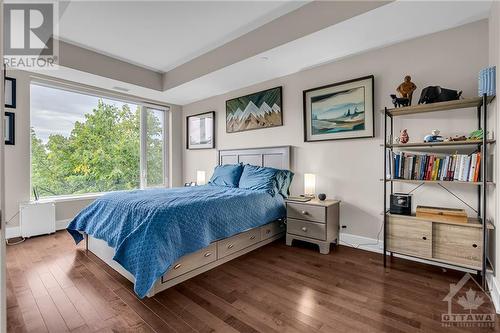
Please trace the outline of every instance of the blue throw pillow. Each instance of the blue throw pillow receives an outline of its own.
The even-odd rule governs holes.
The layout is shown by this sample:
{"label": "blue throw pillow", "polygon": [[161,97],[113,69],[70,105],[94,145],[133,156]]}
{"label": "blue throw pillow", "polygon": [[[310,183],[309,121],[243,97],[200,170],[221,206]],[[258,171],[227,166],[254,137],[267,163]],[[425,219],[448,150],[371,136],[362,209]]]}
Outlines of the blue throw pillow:
{"label": "blue throw pillow", "polygon": [[277,177],[277,183],[279,191],[280,194],[285,198],[287,198],[290,194],[290,186],[294,176],[294,173],[288,170],[278,170]]}
{"label": "blue throw pillow", "polygon": [[239,186],[240,188],[256,190],[264,190],[271,194],[271,195],[275,195],[279,190],[277,180],[277,175],[280,170],[272,168],[262,167],[250,165],[246,164],[244,167],[240,180]]}
{"label": "blue throw pillow", "polygon": [[225,165],[218,165],[214,170],[214,172],[208,184],[223,186],[234,187],[238,187],[243,170],[243,166],[240,164],[229,164]]}

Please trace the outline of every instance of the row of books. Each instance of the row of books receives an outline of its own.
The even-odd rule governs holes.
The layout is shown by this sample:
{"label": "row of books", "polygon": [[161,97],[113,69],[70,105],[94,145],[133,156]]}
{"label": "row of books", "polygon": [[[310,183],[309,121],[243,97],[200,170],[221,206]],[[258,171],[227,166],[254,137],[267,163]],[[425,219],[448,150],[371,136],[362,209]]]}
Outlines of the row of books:
{"label": "row of books", "polygon": [[387,151],[387,178],[392,179],[423,180],[428,180],[476,182],[479,181],[481,157],[479,152],[468,155],[459,154],[449,155],[425,154],[416,154],[404,152],[395,152]]}

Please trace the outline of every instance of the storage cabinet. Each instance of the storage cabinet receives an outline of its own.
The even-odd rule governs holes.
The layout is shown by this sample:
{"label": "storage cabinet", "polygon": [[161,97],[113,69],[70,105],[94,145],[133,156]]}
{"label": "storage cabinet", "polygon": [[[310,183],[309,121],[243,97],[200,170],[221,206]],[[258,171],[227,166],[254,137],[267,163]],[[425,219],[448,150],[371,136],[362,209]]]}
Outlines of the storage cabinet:
{"label": "storage cabinet", "polygon": [[425,220],[411,216],[393,215],[389,214],[387,221],[387,250],[393,252],[437,261],[449,264],[467,267],[474,269],[481,269],[483,251],[482,230],[481,224],[475,219],[470,219],[467,224],[459,223],[455,224],[443,222]]}

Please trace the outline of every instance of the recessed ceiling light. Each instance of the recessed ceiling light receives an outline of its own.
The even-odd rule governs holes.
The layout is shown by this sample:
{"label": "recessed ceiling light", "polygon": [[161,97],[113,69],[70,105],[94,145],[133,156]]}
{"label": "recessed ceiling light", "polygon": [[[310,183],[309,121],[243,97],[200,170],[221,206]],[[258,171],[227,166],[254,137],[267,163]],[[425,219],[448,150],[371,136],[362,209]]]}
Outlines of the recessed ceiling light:
{"label": "recessed ceiling light", "polygon": [[111,89],[113,89],[124,92],[128,92],[130,89],[122,87],[116,86],[115,86]]}

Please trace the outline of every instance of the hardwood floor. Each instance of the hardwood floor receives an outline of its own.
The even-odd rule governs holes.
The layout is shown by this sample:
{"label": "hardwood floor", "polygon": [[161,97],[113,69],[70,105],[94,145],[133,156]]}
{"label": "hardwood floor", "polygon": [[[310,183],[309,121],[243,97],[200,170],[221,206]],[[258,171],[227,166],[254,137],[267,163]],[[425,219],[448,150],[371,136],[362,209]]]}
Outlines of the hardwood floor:
{"label": "hardwood floor", "polygon": [[[327,255],[320,255],[316,250],[303,244],[288,248],[282,240],[268,245],[163,292],[152,298],[138,299],[133,292],[131,283],[110,268],[92,254],[86,254],[82,245],[76,247],[68,234],[64,231],[50,236],[33,238],[7,249],[7,274],[8,332],[234,332],[467,332],[494,331],[494,328],[460,327],[442,327],[441,316],[448,308],[443,299],[448,293],[451,283],[456,283],[463,277],[463,273],[394,258],[390,268],[383,270],[381,255],[341,246]],[[486,296],[479,310],[472,312],[494,313],[494,307]],[[496,327],[500,326],[495,316]]]}

